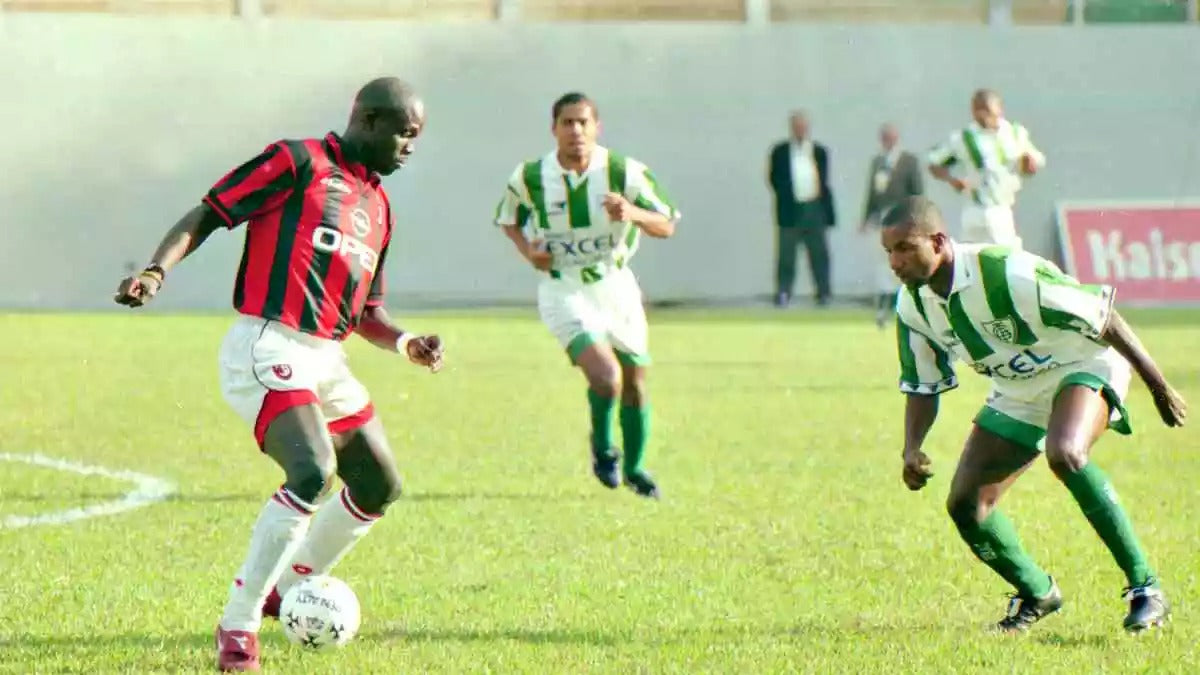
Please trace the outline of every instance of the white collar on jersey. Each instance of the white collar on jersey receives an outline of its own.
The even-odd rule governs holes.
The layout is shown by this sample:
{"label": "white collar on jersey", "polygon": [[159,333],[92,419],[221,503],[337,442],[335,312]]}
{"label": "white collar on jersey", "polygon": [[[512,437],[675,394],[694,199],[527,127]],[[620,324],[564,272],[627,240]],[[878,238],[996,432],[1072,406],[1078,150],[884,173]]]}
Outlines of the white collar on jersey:
{"label": "white collar on jersey", "polygon": [[[964,245],[950,239],[950,243],[954,256],[953,275],[950,296],[972,285],[975,281],[975,276],[966,262],[968,254]],[[944,303],[946,299],[937,294],[927,283],[921,287],[921,293]]]}
{"label": "white collar on jersey", "polygon": [[973,132],[979,134],[992,136],[1001,134],[1011,124],[1007,119],[1002,117],[1000,119],[996,130],[990,130],[983,127],[976,121],[972,120],[968,127]]}
{"label": "white collar on jersey", "polygon": [[609,152],[607,148],[598,144],[595,145],[587,168],[582,173],[577,174],[573,171],[565,169],[558,160],[557,150],[552,150],[547,156],[547,158],[561,175],[576,175],[581,176],[599,167],[603,167],[607,165],[607,157]]}

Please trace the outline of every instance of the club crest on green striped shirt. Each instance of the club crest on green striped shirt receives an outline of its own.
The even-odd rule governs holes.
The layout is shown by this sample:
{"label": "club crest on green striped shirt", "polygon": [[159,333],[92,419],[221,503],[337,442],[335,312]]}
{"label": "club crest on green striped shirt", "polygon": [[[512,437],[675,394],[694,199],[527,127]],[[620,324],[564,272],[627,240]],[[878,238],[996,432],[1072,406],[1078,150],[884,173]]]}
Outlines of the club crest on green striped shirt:
{"label": "club crest on green striped shirt", "polygon": [[1010,317],[1005,317],[991,321],[985,322],[981,325],[986,331],[997,339],[1006,343],[1015,343],[1016,339],[1016,328],[1014,320]]}

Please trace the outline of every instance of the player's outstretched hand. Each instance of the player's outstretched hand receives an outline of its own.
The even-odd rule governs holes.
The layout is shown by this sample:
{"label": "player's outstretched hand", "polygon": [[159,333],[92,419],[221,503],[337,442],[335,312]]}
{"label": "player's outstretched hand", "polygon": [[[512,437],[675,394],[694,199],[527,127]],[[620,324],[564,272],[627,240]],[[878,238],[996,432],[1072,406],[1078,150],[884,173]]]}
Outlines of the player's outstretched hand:
{"label": "player's outstretched hand", "polygon": [[1167,426],[1174,427],[1183,427],[1187,412],[1187,404],[1181,395],[1166,382],[1151,387],[1151,393],[1155,404],[1162,419]]}
{"label": "player's outstretched hand", "polygon": [[903,481],[910,490],[919,490],[924,487],[933,474],[931,467],[931,461],[925,453],[918,450],[904,453]]}
{"label": "player's outstretched hand", "polygon": [[427,367],[431,372],[435,373],[442,369],[444,349],[441,339],[436,335],[415,337],[407,343],[406,348],[408,358],[413,363]]}
{"label": "player's outstretched hand", "polygon": [[133,307],[139,307],[150,301],[161,287],[161,279],[149,273],[143,273],[136,276],[128,277],[121,281],[114,297],[116,303]]}
{"label": "player's outstretched hand", "polygon": [[973,182],[963,179],[951,177],[950,180],[951,187],[958,193],[964,193],[969,191],[975,187]]}

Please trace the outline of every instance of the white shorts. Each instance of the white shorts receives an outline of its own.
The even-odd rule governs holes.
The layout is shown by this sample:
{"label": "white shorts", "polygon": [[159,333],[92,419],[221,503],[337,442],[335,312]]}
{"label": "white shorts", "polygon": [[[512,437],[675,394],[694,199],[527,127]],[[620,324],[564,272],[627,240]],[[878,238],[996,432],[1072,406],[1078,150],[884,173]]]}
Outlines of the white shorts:
{"label": "white shorts", "polygon": [[241,315],[228,330],[219,351],[219,378],[222,395],[235,412],[254,430],[255,437],[261,448],[269,423],[289,407],[317,403],[332,433],[343,433],[363,425],[375,415],[367,389],[351,374],[341,342],[311,336],[292,329],[279,322]]}
{"label": "white shorts", "polygon": [[1132,377],[1132,371],[1129,363],[1114,350],[1110,348],[1097,357],[1085,362],[1045,373],[1032,380],[1025,381],[1016,386],[1004,381],[996,381],[986,403],[974,420],[977,425],[999,436],[1038,451],[1044,450],[1044,439],[1054,400],[1060,390],[1066,386],[1076,384],[1087,386],[1101,393],[1109,403],[1111,413],[1108,427],[1122,434],[1132,433],[1124,403]]}
{"label": "white shorts", "polygon": [[1022,248],[1022,240],[1016,233],[1012,207],[1000,206],[983,207],[974,205],[964,207],[961,217],[961,240],[965,243],[996,244],[1018,248]]}
{"label": "white shorts", "polygon": [[631,270],[627,267],[609,270],[605,277],[593,283],[585,283],[573,280],[546,278],[538,287],[538,308],[541,319],[573,361],[588,345],[598,342],[607,342],[615,349],[623,362],[639,365],[649,364],[648,327],[642,301],[641,290]]}

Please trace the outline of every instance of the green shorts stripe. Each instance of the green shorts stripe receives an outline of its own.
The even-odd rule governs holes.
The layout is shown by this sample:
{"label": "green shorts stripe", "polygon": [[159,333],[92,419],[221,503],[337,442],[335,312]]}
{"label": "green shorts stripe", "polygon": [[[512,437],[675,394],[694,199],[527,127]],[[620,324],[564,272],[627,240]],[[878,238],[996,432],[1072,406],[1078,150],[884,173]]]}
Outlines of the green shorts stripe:
{"label": "green shorts stripe", "polygon": [[1117,414],[1116,419],[1109,418],[1108,428],[1123,435],[1132,435],[1132,429],[1128,412],[1120,397],[1107,381],[1096,375],[1085,372],[1077,372],[1065,376],[1060,382],[1055,392],[1055,398],[1065,387],[1073,385],[1082,385],[1100,393],[1108,403],[1112,412]]}
{"label": "green shorts stripe", "polygon": [[[986,404],[976,416],[974,421],[977,426],[1004,439],[1038,452],[1043,451],[1046,430],[1036,425],[1015,418]],[[1102,377],[1086,372],[1076,372],[1063,377],[1057,387],[1051,400],[1055,400],[1059,392],[1069,386],[1084,386],[1101,394],[1110,407],[1110,417],[1108,428],[1123,435],[1133,434],[1128,412],[1116,391]],[[1115,420],[1111,412],[1116,412]]]}
{"label": "green shorts stripe", "polygon": [[[604,344],[608,342],[604,337],[591,333],[582,333],[572,338],[565,350],[572,364],[577,364],[579,355],[594,344]],[[649,366],[652,361],[649,354],[635,354],[614,348],[613,350],[619,362],[625,367],[640,367]]]}
{"label": "green shorts stripe", "polygon": [[1035,425],[1017,419],[995,409],[985,405],[975,417],[974,423],[982,429],[1000,437],[1036,452],[1041,452],[1044,448],[1045,430]]}
{"label": "green shorts stripe", "polygon": [[600,336],[590,333],[581,333],[570,340],[566,349],[567,354],[571,362],[575,365],[580,354],[593,345],[605,341]]}
{"label": "green shorts stripe", "polygon": [[649,366],[652,361],[649,354],[634,354],[613,348],[618,360],[623,366],[630,367],[642,367]]}

